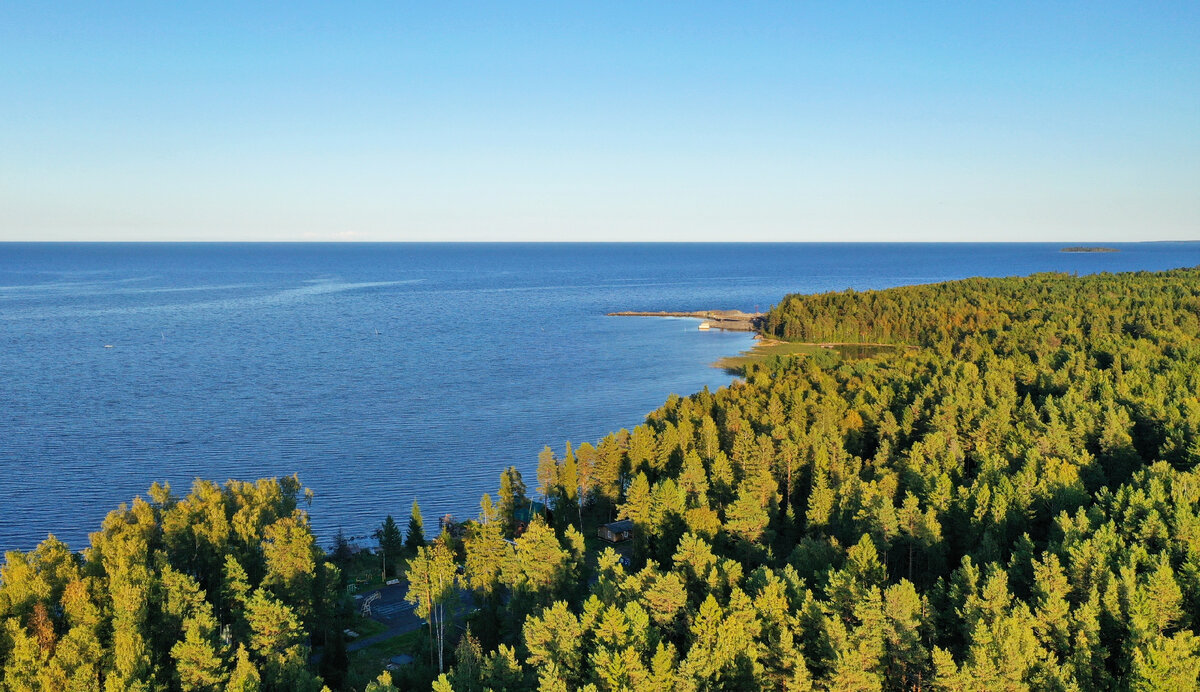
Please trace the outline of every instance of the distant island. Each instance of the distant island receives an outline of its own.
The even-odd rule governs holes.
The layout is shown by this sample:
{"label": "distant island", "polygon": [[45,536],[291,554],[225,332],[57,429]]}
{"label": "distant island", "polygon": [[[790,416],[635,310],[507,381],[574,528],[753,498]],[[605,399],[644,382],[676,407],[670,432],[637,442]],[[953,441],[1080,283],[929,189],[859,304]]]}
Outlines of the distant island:
{"label": "distant island", "polygon": [[1120,250],[1116,248],[1093,246],[1074,246],[1062,248],[1060,251],[1066,253],[1113,253],[1120,252]]}

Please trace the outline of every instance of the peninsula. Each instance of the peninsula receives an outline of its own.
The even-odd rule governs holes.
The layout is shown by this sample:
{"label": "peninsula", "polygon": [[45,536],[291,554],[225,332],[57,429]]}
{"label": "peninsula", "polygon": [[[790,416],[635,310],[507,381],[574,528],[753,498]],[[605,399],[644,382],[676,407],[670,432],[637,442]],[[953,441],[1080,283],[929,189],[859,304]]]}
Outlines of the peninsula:
{"label": "peninsula", "polygon": [[748,313],[737,310],[705,310],[701,311],[625,311],[606,313],[610,316],[684,317],[706,320],[711,328],[733,331],[759,331],[764,313]]}
{"label": "peninsula", "polygon": [[1120,250],[1116,248],[1095,246],[1074,246],[1062,248],[1060,251],[1066,253],[1113,253],[1120,252]]}
{"label": "peninsula", "polygon": [[[1199,409],[1195,404],[1200,268],[1163,272],[987,278],[859,292],[787,295],[763,317],[762,338],[780,355],[745,364],[738,384],[670,398],[636,427],[537,455],[535,501],[516,465],[501,470],[496,497],[482,496],[480,520],[439,522],[440,537],[427,542],[419,506],[413,502],[406,538],[389,514],[378,527],[376,550],[355,549],[340,532],[328,554],[317,545],[306,508],[310,496],[296,476],[220,485],[198,479],[186,495],[159,483],[108,516],[81,556],[52,536],[31,552],[8,551],[0,575],[0,688],[13,689],[114,687],[293,690],[634,689],[1199,689],[1200,643],[1193,614],[1200,599],[1195,535],[1200,524]],[[870,348],[905,349],[874,358]],[[716,313],[675,313],[710,321]]]}

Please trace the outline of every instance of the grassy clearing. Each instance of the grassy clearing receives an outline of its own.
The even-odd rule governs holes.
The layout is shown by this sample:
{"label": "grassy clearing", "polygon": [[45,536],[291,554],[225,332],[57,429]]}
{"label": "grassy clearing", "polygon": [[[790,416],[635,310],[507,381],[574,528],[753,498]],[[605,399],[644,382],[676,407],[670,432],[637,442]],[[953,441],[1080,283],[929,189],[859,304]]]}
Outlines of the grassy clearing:
{"label": "grassy clearing", "polygon": [[359,638],[369,637],[382,632],[388,629],[386,625],[382,623],[356,614],[352,620],[349,628],[359,634]]}
{"label": "grassy clearing", "polygon": [[348,678],[359,690],[368,681],[373,680],[385,669],[392,657],[402,654],[414,656],[416,667],[423,668],[428,664],[428,640],[421,629],[397,636],[350,654],[350,669]]}
{"label": "grassy clearing", "polygon": [[833,356],[856,360],[904,350],[915,350],[913,346],[877,344],[827,343],[823,344],[792,342],[784,342],[767,339],[760,339],[753,348],[736,356],[723,358],[713,363],[713,367],[721,368],[734,375],[745,375],[745,365],[752,363],[760,363],[774,357],[786,358],[798,355],[828,354]]}
{"label": "grassy clearing", "polygon": [[415,658],[428,653],[423,647],[419,652],[417,646],[427,643],[423,632],[418,629],[383,641],[358,651],[351,654],[352,660],[356,659],[379,663],[381,668],[393,657],[400,654],[410,654]]}
{"label": "grassy clearing", "polygon": [[351,593],[364,593],[382,585],[381,562],[378,557],[368,552],[364,551],[355,555],[343,567],[346,579],[351,586]]}
{"label": "grassy clearing", "polygon": [[[355,555],[343,568],[351,594],[367,594],[386,585],[382,573],[382,562],[379,556],[364,551]],[[406,551],[400,555],[388,557],[388,580],[403,576],[405,562],[412,556]]]}
{"label": "grassy clearing", "polygon": [[760,339],[753,348],[738,355],[720,359],[712,365],[734,374],[743,374],[746,364],[762,362],[771,357],[788,357],[796,355],[807,355],[830,350],[816,344],[812,344],[776,341],[764,339]]}

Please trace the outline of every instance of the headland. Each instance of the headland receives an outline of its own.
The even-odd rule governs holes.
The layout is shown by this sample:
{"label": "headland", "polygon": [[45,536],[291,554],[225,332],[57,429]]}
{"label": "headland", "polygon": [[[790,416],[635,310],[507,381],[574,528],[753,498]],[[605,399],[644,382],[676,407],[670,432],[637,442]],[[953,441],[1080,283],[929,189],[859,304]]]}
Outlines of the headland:
{"label": "headland", "polygon": [[706,321],[710,328],[732,331],[758,331],[765,313],[748,313],[737,310],[703,310],[701,311],[625,311],[606,313],[610,316],[680,317],[701,319]]}

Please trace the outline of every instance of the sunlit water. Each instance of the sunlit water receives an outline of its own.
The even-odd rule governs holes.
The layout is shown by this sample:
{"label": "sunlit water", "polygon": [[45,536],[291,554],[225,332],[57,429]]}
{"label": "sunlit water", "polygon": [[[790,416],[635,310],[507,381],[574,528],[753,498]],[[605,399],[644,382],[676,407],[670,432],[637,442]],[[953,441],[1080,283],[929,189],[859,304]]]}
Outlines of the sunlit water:
{"label": "sunlit water", "polygon": [[609,431],[636,425],[668,396],[724,386],[731,378],[708,364],[751,346],[750,335],[697,330],[695,320],[605,317],[615,310],[765,309],[787,292],[876,288],[980,275],[1165,269],[1200,264],[1200,244],[1136,244],[1112,254],[1063,254],[1057,245],[456,245],[0,244],[0,544],[0,549],[28,549],[51,532],[80,548],[106,512],[163,479],[183,494],[196,476],[217,480],[297,473],[314,492],[313,523],[325,541],[341,526],[349,535],[365,535],[387,513],[405,517],[413,498],[420,499],[429,526],[443,513],[474,517],[481,493],[494,490],[500,469],[515,464],[531,480],[541,446],[595,440]]}

